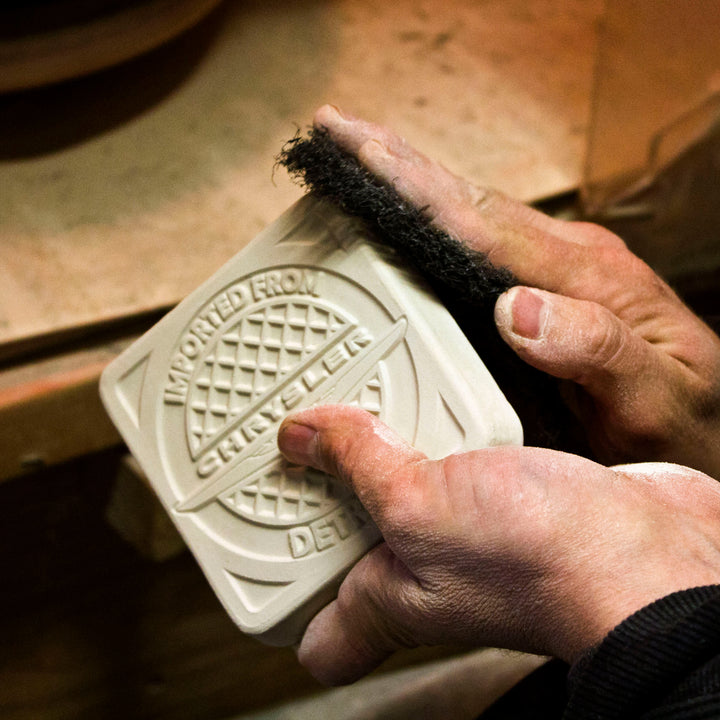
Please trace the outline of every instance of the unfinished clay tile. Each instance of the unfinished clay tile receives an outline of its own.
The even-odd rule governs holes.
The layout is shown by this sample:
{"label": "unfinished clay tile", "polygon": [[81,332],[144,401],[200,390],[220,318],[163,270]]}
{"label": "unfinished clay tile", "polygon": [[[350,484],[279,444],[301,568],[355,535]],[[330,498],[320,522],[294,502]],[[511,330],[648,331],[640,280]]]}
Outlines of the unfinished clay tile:
{"label": "unfinished clay tile", "polygon": [[398,264],[391,252],[372,244],[363,227],[334,208],[308,197],[297,203],[107,368],[100,387],[107,409],[232,618],[243,631],[275,645],[296,642],[310,618],[333,594],[349,569],[381,536],[362,506],[348,490],[323,473],[289,465],[278,452],[275,434],[287,412],[322,403],[354,404],[371,411],[431,458],[480,447],[523,442],[519,420],[453,319],[417,276]]}

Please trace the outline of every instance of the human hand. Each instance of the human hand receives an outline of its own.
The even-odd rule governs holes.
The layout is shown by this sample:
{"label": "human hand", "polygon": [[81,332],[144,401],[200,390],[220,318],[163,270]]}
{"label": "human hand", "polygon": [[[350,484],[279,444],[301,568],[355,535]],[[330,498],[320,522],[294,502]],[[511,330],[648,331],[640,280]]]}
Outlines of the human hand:
{"label": "human hand", "polygon": [[343,116],[329,105],[316,112],[315,124],[326,128],[338,145],[356,156],[375,176],[392,185],[407,201],[425,210],[433,223],[472,248],[486,254],[493,264],[509,268],[522,284],[502,295],[497,301],[495,318],[498,330],[510,347],[530,365],[568,382],[565,398],[584,424],[589,441],[598,458],[607,463],[644,460],[666,460],[692,466],[720,478],[720,340],[647,265],[629,251],[621,239],[597,225],[552,219],[495,191],[478,188],[430,160],[388,130],[367,122]]}
{"label": "human hand", "polygon": [[457,644],[501,647],[554,655],[571,662],[628,615],[671,591],[720,582],[720,485],[701,473],[678,466],[656,463],[609,469],[581,457],[544,449],[508,447],[483,449],[431,462],[367,412],[347,406],[324,406],[289,416],[279,430],[279,447],[289,460],[328,472],[351,486],[380,529],[386,541],[369,552],[347,575],[336,599],[312,620],[299,647],[299,660],[321,681],[332,684],[351,682],[367,673],[397,648],[423,644]]}

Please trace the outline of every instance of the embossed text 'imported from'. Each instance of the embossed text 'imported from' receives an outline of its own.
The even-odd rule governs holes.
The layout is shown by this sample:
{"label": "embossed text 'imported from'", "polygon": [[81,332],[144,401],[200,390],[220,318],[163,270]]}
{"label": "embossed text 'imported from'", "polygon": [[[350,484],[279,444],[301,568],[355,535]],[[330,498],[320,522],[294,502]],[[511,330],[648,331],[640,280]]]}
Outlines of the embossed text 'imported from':
{"label": "embossed text 'imported from'", "polygon": [[317,287],[323,273],[309,270],[305,268],[287,268],[260,273],[235,284],[215,296],[195,317],[180,341],[171,363],[164,391],[164,401],[169,404],[184,404],[187,398],[188,383],[197,361],[206,343],[228,320],[247,307],[249,303],[262,301],[274,297],[288,295],[318,295]]}

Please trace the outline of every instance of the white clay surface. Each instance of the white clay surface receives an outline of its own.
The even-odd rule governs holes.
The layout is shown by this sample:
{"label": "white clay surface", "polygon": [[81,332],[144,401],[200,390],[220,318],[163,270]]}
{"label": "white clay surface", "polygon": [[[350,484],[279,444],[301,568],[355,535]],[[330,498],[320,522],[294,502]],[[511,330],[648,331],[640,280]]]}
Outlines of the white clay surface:
{"label": "white clay surface", "polygon": [[324,403],[348,403],[367,408],[431,458],[485,446],[522,443],[521,423],[451,316],[416,276],[394,264],[392,252],[369,244],[360,224],[331,207],[307,197],[299,201],[106,369],[100,388],[105,405],[230,615],[242,630],[274,645],[295,643],[312,615],[331,598],[344,574],[379,538],[379,533],[355,497],[323,473],[288,466],[277,450],[275,433],[288,411]]}

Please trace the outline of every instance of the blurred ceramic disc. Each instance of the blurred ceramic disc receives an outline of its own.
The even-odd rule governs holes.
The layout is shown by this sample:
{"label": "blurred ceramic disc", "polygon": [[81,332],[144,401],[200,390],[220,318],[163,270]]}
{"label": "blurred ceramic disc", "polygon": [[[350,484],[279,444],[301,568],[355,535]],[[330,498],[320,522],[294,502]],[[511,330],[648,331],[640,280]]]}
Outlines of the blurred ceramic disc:
{"label": "blurred ceramic disc", "polygon": [[25,0],[4,3],[0,12],[0,92],[26,89],[86,75],[136,57],[166,42],[194,25],[219,4],[220,0]]}

